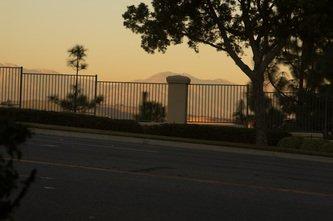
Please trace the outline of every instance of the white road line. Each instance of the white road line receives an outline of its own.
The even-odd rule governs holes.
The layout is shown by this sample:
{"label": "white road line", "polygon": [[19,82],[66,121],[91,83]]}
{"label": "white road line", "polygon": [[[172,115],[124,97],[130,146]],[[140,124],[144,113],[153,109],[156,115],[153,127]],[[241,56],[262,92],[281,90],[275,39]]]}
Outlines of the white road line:
{"label": "white road line", "polygon": [[43,188],[47,190],[55,190],[57,188],[49,186],[44,186]]}

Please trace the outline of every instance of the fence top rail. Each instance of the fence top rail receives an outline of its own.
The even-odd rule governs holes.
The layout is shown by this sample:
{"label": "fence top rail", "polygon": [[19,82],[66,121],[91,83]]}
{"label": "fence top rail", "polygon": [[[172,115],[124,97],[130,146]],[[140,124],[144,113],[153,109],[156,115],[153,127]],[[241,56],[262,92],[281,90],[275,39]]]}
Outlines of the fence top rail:
{"label": "fence top rail", "polygon": [[76,76],[81,77],[89,77],[94,78],[98,75],[82,75],[68,74],[52,73],[39,73],[27,72],[23,72],[23,75],[35,75],[50,76],[61,76],[76,77]]}
{"label": "fence top rail", "polygon": [[163,83],[147,82],[129,82],[113,81],[98,81],[98,83],[113,84],[138,84],[153,85],[167,85],[167,83]]}
{"label": "fence top rail", "polygon": [[0,66],[0,70],[1,68],[12,69],[20,69],[24,67],[16,67],[4,66]]}
{"label": "fence top rail", "polygon": [[234,86],[241,87],[248,87],[247,85],[235,84],[203,84],[197,83],[199,84],[189,84],[189,86],[223,86],[236,87]]}

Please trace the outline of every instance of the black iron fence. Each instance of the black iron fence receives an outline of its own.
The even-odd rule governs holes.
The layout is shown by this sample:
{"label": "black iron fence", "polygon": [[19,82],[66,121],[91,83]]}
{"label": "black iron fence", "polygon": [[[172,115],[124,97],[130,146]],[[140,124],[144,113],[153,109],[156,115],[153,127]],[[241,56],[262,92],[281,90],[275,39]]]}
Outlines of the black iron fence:
{"label": "black iron fence", "polygon": [[[248,87],[245,85],[223,85],[219,84],[215,85],[211,84],[208,85],[204,84],[190,84],[188,90],[188,122],[193,123],[201,123],[230,124],[234,124],[236,120],[235,118],[235,114],[237,111],[238,104],[242,99],[245,103],[247,100],[246,96],[247,96]],[[244,115],[248,114],[247,110],[249,109],[245,108],[241,111]],[[244,104],[246,106],[248,105]]]}
{"label": "black iron fence", "polygon": [[[116,82],[98,81],[97,75],[78,75],[78,83],[76,87],[76,75],[24,73],[22,67],[0,67],[0,106],[51,111],[69,111],[108,117],[115,119],[132,119],[140,121],[150,121],[161,122],[165,121],[167,115],[168,93],[168,85],[164,83]],[[217,85],[191,84],[188,89],[188,105],[187,118],[189,123],[233,125],[243,127],[251,127],[255,125],[252,100],[249,94],[249,87],[245,85]],[[282,95],[278,93],[266,93],[266,117],[268,128],[285,128],[292,131],[325,132],[332,131],[333,125],[333,95],[320,93],[300,95],[293,93],[286,93]]]}
{"label": "black iron fence", "polygon": [[[9,67],[0,67],[0,106],[5,107],[14,107],[26,109],[30,109],[52,111],[70,111],[109,117],[115,119],[133,119],[143,121],[154,121],[163,122],[166,116],[167,96],[167,84],[153,83],[125,82],[114,82],[98,81],[97,75],[84,75],[56,74],[28,73],[23,73],[23,68]],[[76,78],[78,78],[78,83],[76,87]]]}
{"label": "black iron fence", "polygon": [[166,117],[167,95],[167,84],[159,83],[148,83],[126,82],[115,82],[99,81],[97,85],[97,94],[104,96],[104,101],[97,107],[97,115],[109,117],[115,119],[134,119],[140,121],[148,121],[163,122]]}
{"label": "black iron fence", "polygon": [[301,94],[288,92],[283,94],[277,93],[266,93],[267,101],[267,120],[269,128],[283,128],[290,131],[321,132],[325,134],[333,132],[333,94],[329,94],[328,92],[305,92]]}
{"label": "black iron fence", "polygon": [[22,78],[23,68],[19,67],[0,67],[0,84],[1,88],[0,93],[0,105],[14,106],[19,107],[22,99],[21,94],[22,96],[22,81],[21,83]]}
{"label": "black iron fence", "polygon": [[[306,132],[319,132],[327,134],[333,132],[333,94],[320,92],[312,93],[308,92],[301,95],[295,92],[278,93],[274,92],[265,92],[265,108],[266,106],[265,116],[260,116],[266,119],[266,124],[269,129],[285,129],[289,131]],[[192,123],[207,124],[233,125],[243,127],[255,127],[254,107],[254,103],[250,94],[250,88],[245,85],[199,85],[189,85],[188,114],[188,122]]]}
{"label": "black iron fence", "polygon": [[[22,73],[21,86],[21,100],[19,103],[21,108],[27,109],[31,109],[51,111],[61,111],[66,110],[65,106],[60,103],[65,101],[71,99],[66,97],[74,92],[74,88],[73,88],[76,83],[76,75],[49,74],[30,73]],[[82,93],[86,96],[88,100],[92,100],[95,96],[95,83],[97,76],[91,75],[78,75],[78,84]],[[85,113],[92,114],[95,108],[90,108],[92,109],[85,110]],[[57,97],[59,102],[54,101],[50,98]]]}

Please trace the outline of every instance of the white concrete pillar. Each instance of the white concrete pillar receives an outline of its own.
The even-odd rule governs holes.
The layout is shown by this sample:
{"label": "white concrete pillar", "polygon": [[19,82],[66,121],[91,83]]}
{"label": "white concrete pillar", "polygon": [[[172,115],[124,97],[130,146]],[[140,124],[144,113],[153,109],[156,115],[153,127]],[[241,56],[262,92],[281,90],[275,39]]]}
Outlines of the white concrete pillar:
{"label": "white concrete pillar", "polygon": [[171,76],[167,77],[168,89],[168,98],[167,119],[167,123],[186,124],[187,122],[187,114],[188,92],[188,86],[191,82],[190,78],[184,76],[178,75],[174,76]]}

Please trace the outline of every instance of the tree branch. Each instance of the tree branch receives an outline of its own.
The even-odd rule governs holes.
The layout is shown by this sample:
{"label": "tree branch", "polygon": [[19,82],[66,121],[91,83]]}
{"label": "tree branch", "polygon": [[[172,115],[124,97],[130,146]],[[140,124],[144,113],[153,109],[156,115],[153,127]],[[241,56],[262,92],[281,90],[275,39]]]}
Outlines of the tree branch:
{"label": "tree branch", "polygon": [[239,68],[251,79],[252,79],[255,77],[252,70],[250,69],[248,65],[245,64],[237,54],[234,49],[228,36],[224,26],[221,22],[219,18],[211,1],[212,0],[208,0],[206,1],[209,8],[209,10],[214,20],[218,27],[225,45],[226,52],[227,52],[234,61]]}
{"label": "tree branch", "polygon": [[218,49],[216,50],[225,51],[227,50],[223,47],[208,41],[197,37],[191,35],[187,32],[186,31],[182,33],[190,39],[194,39],[192,40],[197,41],[201,43],[206,44],[212,47]]}
{"label": "tree branch", "polygon": [[264,58],[262,63],[260,67],[260,71],[264,72],[270,63],[274,60],[276,56],[280,53],[284,46],[286,41],[286,39],[280,39],[271,49]]}

